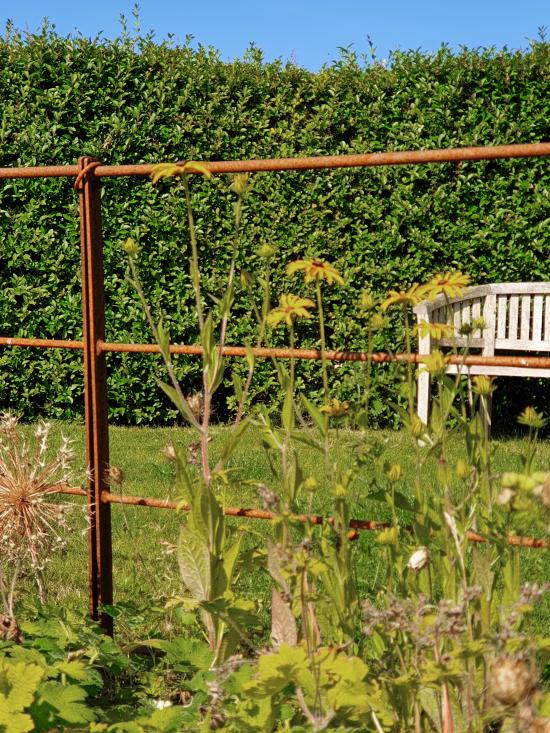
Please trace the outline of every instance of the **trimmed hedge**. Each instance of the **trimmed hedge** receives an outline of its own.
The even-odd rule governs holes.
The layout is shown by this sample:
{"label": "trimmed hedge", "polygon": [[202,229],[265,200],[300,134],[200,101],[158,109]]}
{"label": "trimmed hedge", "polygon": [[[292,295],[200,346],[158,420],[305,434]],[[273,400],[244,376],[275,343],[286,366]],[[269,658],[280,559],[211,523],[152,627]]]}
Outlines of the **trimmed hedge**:
{"label": "trimmed hedge", "polygon": [[[524,51],[476,50],[394,53],[387,68],[374,60],[365,66],[349,51],[336,63],[314,74],[289,63],[264,63],[257,49],[228,65],[212,50],[156,44],[151,36],[112,40],[60,37],[47,25],[40,33],[23,36],[9,27],[0,42],[1,166],[71,164],[83,153],[113,164],[185,159],[240,159],[537,142],[550,138],[550,44],[541,38]],[[266,241],[279,249],[274,292],[301,290],[298,277],[289,287],[284,278],[284,263],[299,256],[317,254],[335,262],[350,284],[346,289],[328,291],[330,343],[334,348],[365,349],[364,326],[355,316],[357,296],[365,286],[378,293],[426,279],[436,271],[460,267],[477,282],[549,279],[548,160],[522,160],[255,175],[238,264],[253,272],[259,268],[258,245]],[[0,185],[0,334],[62,338],[81,338],[77,201],[70,180],[3,181]],[[131,234],[143,245],[142,272],[151,301],[167,312],[173,340],[191,343],[197,338],[186,256],[187,246],[181,192],[166,182],[157,187],[142,179],[105,179],[103,195],[108,340],[150,341],[144,318],[126,281],[120,242]],[[0,403],[27,417],[75,418],[83,413],[81,355],[69,352],[2,348],[0,352]],[[161,368],[154,356],[112,355],[108,357],[111,420],[123,423],[166,423],[175,415],[152,381]],[[229,254],[230,199],[221,186],[197,180],[193,185],[197,221],[204,250],[206,288],[214,295],[223,288]],[[548,410],[550,394],[531,382],[506,380],[496,393],[496,414],[517,413],[528,401]],[[386,388],[391,370],[385,367],[375,370],[374,415],[379,424],[395,424]],[[238,299],[228,341],[241,344],[251,337],[250,305],[242,293]],[[345,365],[333,372],[333,383],[350,399],[360,399],[358,367]],[[180,358],[178,364],[186,391],[197,390],[200,384],[197,360]],[[270,363],[260,364],[257,387],[271,400],[274,381]],[[402,348],[400,329],[392,323],[384,338],[378,337],[375,348]],[[318,364],[301,364],[299,372],[308,386],[318,387]],[[298,335],[303,346],[316,343],[315,329],[301,324]],[[225,419],[230,409],[222,394],[217,416]]]}

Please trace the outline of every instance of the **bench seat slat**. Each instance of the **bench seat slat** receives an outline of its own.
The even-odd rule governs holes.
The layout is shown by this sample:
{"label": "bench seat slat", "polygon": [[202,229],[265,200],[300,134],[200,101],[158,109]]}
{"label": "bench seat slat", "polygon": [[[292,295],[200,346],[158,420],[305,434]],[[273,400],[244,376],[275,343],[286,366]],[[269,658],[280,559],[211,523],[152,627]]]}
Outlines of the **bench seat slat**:
{"label": "bench seat slat", "polygon": [[525,342],[519,339],[513,341],[508,339],[501,340],[497,339],[495,341],[495,349],[499,350],[503,352],[509,350],[531,352],[546,352],[550,351],[550,342],[545,340],[537,341],[531,341]]}
{"label": "bench seat slat", "polygon": [[[469,367],[465,366],[460,368],[460,373],[465,376],[483,374],[493,376],[527,377],[550,378],[550,369],[529,367],[507,367],[509,366],[494,367],[482,365],[473,365]],[[456,374],[458,367],[450,364],[446,371],[451,374]]]}

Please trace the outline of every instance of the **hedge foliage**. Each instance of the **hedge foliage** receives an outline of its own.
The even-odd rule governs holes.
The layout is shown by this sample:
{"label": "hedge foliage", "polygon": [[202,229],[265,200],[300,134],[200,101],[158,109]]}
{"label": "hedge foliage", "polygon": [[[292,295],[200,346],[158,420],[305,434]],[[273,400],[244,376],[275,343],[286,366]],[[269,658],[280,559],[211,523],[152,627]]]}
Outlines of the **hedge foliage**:
{"label": "hedge foliage", "polygon": [[[47,25],[38,33],[23,36],[9,26],[0,41],[0,166],[70,164],[85,153],[112,164],[187,159],[239,159],[536,142],[550,138],[550,44],[541,38],[524,50],[475,50],[393,53],[388,66],[344,51],[339,61],[315,74],[286,62],[265,63],[255,47],[234,63],[222,62],[215,50],[156,43],[152,35],[123,35],[115,41],[59,36]],[[548,159],[538,159],[256,175],[248,208],[239,264],[253,272],[260,268],[257,247],[266,241],[278,248],[275,294],[286,287],[283,264],[302,255],[321,255],[334,262],[349,282],[347,289],[328,292],[330,342],[335,348],[365,349],[365,326],[355,315],[358,295],[365,286],[380,294],[425,279],[437,271],[460,267],[477,282],[549,279]],[[77,203],[70,179],[3,181],[0,186],[0,334],[80,339],[81,317]],[[176,186],[129,178],[104,180],[103,195],[108,340],[150,341],[144,319],[127,282],[120,242],[132,234],[143,246],[142,271],[151,301],[167,312],[173,340],[190,343],[197,337],[186,257],[187,247],[181,193]],[[81,355],[70,352],[3,348],[0,352],[0,403],[29,418],[39,415],[71,419],[83,413]],[[165,423],[175,417],[150,377],[161,368],[154,356],[114,355],[108,357],[111,419],[124,423]],[[215,296],[223,286],[229,254],[230,199],[221,186],[197,180],[192,187],[204,255],[206,288]],[[548,409],[549,393],[532,383],[503,381],[496,395],[497,412],[518,412],[527,400]],[[394,412],[387,399],[388,367],[375,372],[375,414],[380,424],[392,424]],[[244,343],[251,335],[250,304],[240,295],[228,342]],[[350,399],[359,399],[358,367],[343,366],[333,373],[334,384]],[[186,391],[199,389],[197,360],[180,358],[179,369]],[[374,347],[402,347],[400,330],[392,325]],[[270,364],[261,365],[257,387],[269,396],[274,382]],[[300,365],[302,379],[315,388],[318,365]],[[303,345],[316,344],[316,331],[302,326],[298,336]],[[217,413],[223,419],[231,408],[222,400]]]}

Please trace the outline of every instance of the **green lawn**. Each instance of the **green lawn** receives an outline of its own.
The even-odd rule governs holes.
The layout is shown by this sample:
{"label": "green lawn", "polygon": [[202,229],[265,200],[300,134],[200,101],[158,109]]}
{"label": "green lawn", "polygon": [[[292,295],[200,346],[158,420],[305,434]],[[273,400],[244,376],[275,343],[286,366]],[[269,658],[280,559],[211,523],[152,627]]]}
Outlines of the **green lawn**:
{"label": "green lawn", "polygon": [[[127,602],[143,608],[160,607],[172,595],[181,592],[174,555],[166,554],[162,542],[176,542],[180,518],[175,511],[112,505],[115,602]],[[195,438],[190,430],[182,428],[125,428],[111,427],[110,432],[111,464],[122,469],[125,479],[120,492],[150,497],[177,498],[173,483],[173,467],[160,451],[169,442],[187,447]],[[80,529],[73,534],[63,555],[54,558],[48,569],[50,599],[56,603],[87,608],[87,551],[84,515],[76,512],[75,523]],[[246,481],[270,481],[269,467],[256,430],[249,429],[230,464],[241,481],[224,496],[226,505],[253,507],[260,506],[255,491]],[[356,546],[358,558],[358,580],[362,594],[367,594],[383,583],[383,563],[379,562],[379,552],[372,532],[362,532]],[[372,434],[384,441],[387,460],[401,463],[403,471],[402,486],[412,485],[414,451],[409,437],[403,433],[378,431]],[[320,485],[312,500],[312,510],[319,513],[329,512],[331,499],[323,490],[323,463],[314,451],[304,446],[302,460],[305,473],[316,476]],[[525,442],[520,439],[494,440],[495,455],[494,464],[497,471],[520,469]],[[548,551],[521,549],[523,575],[526,580],[542,582],[550,580]],[[77,483],[84,481],[84,430],[82,426],[57,424],[53,432],[54,438],[62,432],[72,437],[76,453]],[[357,481],[354,517],[383,520],[389,517],[380,503],[361,499],[364,487]],[[355,436],[351,432],[333,433],[333,455],[340,466],[350,463]],[[268,580],[259,572],[242,575],[240,581],[248,593],[267,603]],[[270,530],[269,523],[250,519],[230,520],[249,534],[251,542],[263,542]],[[542,441],[538,449],[537,466],[546,470],[550,465],[550,442]],[[220,428],[214,431],[211,449],[214,457],[223,444],[227,429]],[[548,599],[539,609],[536,626],[550,623],[550,603]],[[435,484],[434,473],[428,470],[424,478],[428,487]],[[456,459],[461,455],[461,445],[456,446]],[[82,499],[75,499],[75,503],[82,504]]]}

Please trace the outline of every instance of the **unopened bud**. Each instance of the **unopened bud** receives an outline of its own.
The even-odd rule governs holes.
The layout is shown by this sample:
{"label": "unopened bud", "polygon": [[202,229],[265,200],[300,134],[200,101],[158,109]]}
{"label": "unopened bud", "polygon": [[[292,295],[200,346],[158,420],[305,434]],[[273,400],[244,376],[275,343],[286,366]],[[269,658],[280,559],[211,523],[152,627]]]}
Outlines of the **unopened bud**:
{"label": "unopened bud", "polygon": [[419,571],[428,565],[429,559],[429,553],[426,547],[421,547],[413,553],[409,559],[407,563],[407,567],[415,571]]}
{"label": "unopened bud", "polygon": [[139,246],[131,236],[123,243],[122,247],[126,253],[130,256],[135,256],[139,253],[141,248]]}

